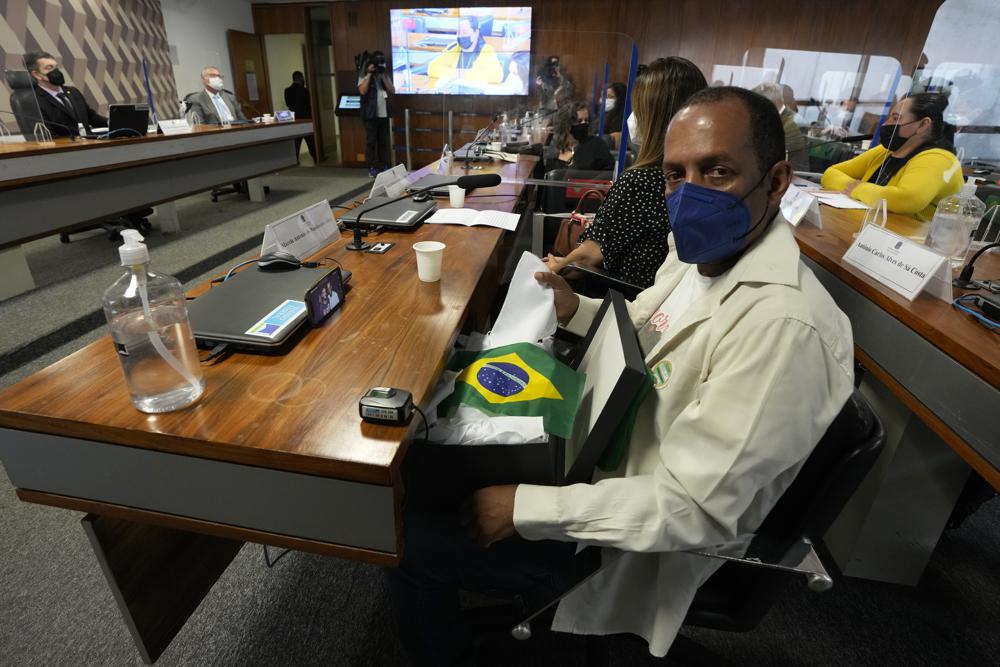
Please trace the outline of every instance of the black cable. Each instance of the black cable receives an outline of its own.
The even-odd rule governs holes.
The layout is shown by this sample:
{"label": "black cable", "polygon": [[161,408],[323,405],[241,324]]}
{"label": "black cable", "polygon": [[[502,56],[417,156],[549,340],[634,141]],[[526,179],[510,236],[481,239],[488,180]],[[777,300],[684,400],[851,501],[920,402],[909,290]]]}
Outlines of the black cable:
{"label": "black cable", "polygon": [[429,430],[428,421],[426,417],[422,411],[418,406],[414,405],[414,408],[417,413],[419,413],[424,425],[424,444],[426,445],[429,441]]}
{"label": "black cable", "polygon": [[205,358],[200,359],[200,362],[204,364],[222,356],[228,352],[228,343],[219,343],[213,348]]}
{"label": "black cable", "polygon": [[271,559],[269,554],[268,545],[262,545],[263,549],[263,553],[266,565],[269,569],[274,567],[275,564],[282,558],[289,553],[293,549],[286,549],[279,554],[272,560]]}

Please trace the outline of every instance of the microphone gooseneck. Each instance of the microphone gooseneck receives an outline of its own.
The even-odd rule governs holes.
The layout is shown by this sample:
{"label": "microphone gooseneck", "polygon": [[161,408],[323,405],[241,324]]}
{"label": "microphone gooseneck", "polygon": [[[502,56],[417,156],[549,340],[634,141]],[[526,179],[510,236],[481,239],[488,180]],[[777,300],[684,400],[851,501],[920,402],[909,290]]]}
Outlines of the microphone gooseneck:
{"label": "microphone gooseneck", "polygon": [[501,177],[497,174],[482,174],[478,175],[458,177],[449,182],[437,183],[391,199],[360,211],[354,223],[354,240],[345,247],[349,250],[356,251],[366,251],[371,245],[363,240],[361,233],[361,221],[363,216],[370,212],[418,194],[449,185],[456,185],[466,190],[484,187],[492,187],[501,184]]}

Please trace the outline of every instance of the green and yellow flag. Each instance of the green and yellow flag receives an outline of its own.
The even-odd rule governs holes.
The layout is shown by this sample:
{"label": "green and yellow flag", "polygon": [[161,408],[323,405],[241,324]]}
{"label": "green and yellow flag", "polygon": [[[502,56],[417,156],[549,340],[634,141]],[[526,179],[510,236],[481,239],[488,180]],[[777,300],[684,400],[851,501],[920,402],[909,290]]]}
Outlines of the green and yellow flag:
{"label": "green and yellow flag", "polygon": [[520,343],[478,352],[457,352],[449,363],[449,369],[460,371],[456,379],[455,391],[439,405],[439,413],[446,416],[460,405],[471,406],[489,414],[513,416],[542,416],[546,432],[565,438],[570,437],[584,387],[584,375],[561,363],[539,347],[526,343]]}

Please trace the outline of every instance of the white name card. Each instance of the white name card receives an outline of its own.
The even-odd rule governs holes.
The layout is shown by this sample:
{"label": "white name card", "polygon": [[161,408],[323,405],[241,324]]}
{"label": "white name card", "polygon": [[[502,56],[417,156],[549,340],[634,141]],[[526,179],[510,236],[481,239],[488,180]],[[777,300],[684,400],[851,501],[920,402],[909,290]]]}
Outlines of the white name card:
{"label": "white name card", "polygon": [[322,201],[309,207],[268,225],[265,229],[261,252],[261,256],[276,251],[287,252],[304,261],[325,245],[340,238],[340,233],[328,201]]}
{"label": "white name card", "polygon": [[923,290],[938,298],[950,302],[952,298],[951,272],[948,258],[930,249],[879,226],[870,224],[864,226],[844,256],[843,260],[911,301]]}
{"label": "white name card", "polygon": [[822,230],[822,220],[819,207],[819,200],[807,191],[793,183],[786,191],[780,203],[781,214],[794,226],[798,226],[803,220]]}
{"label": "white name card", "polygon": [[186,119],[183,118],[179,119],[158,120],[159,129],[163,132],[164,135],[174,135],[192,132],[192,128]]}

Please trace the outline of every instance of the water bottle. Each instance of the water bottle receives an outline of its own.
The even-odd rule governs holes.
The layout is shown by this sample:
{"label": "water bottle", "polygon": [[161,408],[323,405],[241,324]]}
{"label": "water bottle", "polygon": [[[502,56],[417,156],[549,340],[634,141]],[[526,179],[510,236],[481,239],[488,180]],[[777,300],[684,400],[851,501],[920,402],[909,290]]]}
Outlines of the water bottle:
{"label": "water bottle", "polygon": [[437,168],[437,173],[440,175],[446,175],[451,173],[451,167],[454,155],[448,144],[445,144],[440,157]]}
{"label": "water bottle", "polygon": [[926,241],[926,245],[949,258],[953,269],[962,266],[971,241],[971,236],[985,214],[985,205],[976,195],[976,179],[970,176],[967,183],[961,187],[960,192],[941,199],[936,209]]}
{"label": "water bottle", "polygon": [[499,140],[501,144],[501,148],[509,143],[510,139],[511,128],[509,123],[507,114],[505,112],[499,125]]}
{"label": "water bottle", "polygon": [[149,271],[149,253],[139,232],[129,229],[121,232],[124,243],[119,249],[122,264],[128,270],[104,292],[103,305],[133,405],[139,410],[148,413],[161,413],[184,408],[198,399],[204,390],[205,384],[193,336],[188,320],[185,296],[179,281],[173,277]]}

